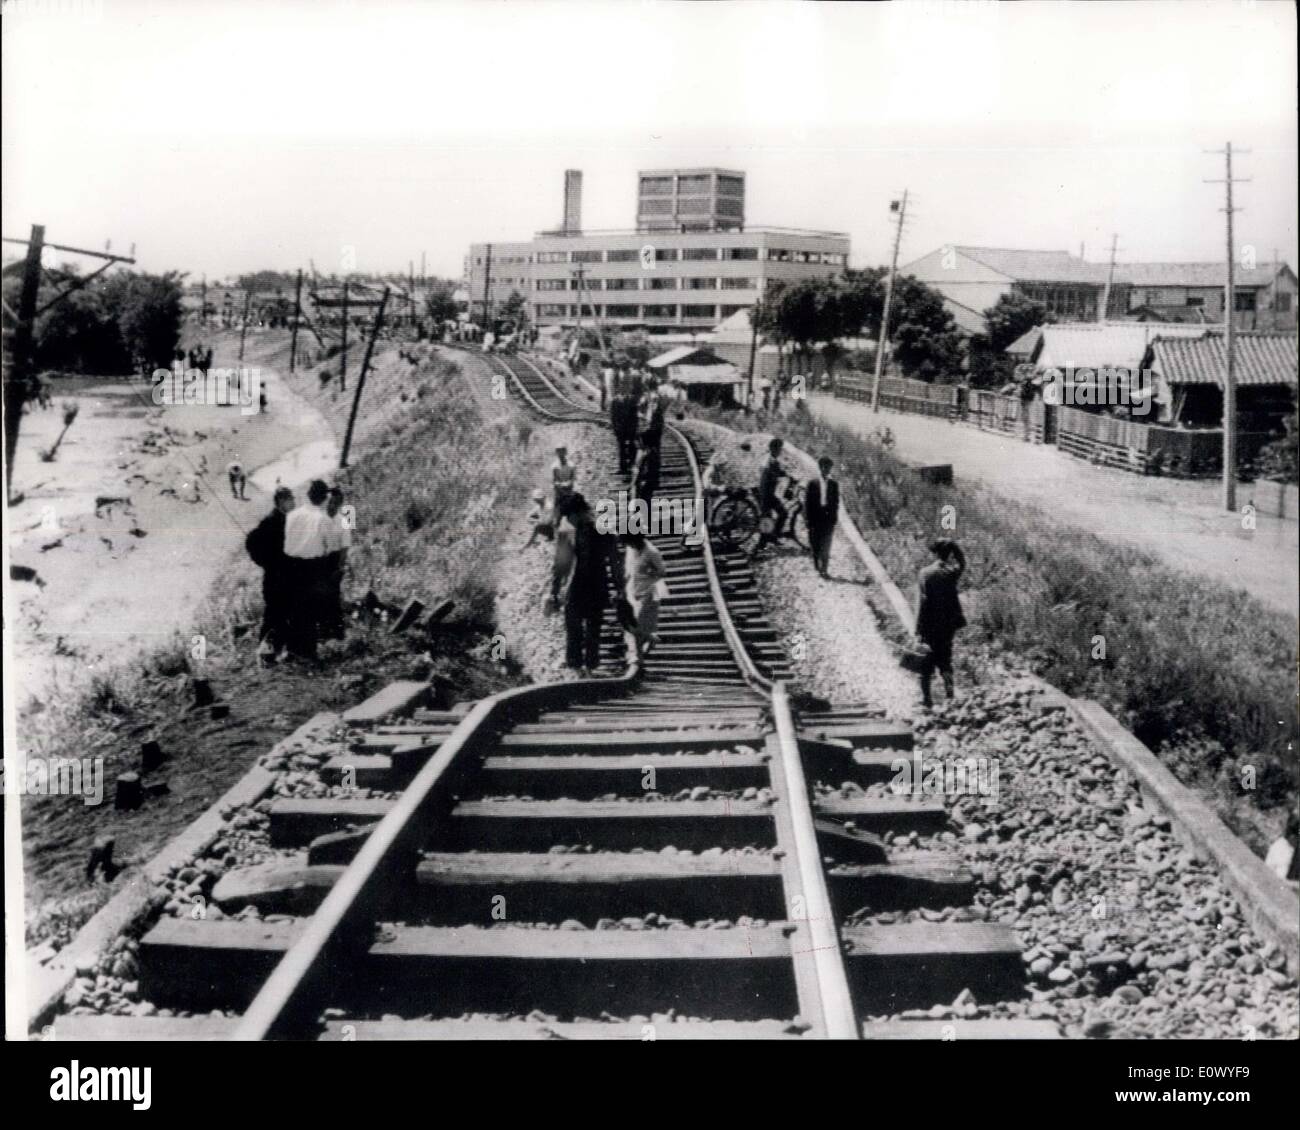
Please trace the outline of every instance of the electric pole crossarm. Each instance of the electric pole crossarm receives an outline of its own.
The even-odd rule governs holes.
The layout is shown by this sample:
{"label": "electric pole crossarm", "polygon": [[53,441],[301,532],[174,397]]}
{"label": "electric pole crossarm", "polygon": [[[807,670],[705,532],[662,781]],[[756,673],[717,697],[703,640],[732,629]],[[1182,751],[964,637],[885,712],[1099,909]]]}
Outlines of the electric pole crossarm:
{"label": "electric pole crossarm", "polygon": [[[71,254],[83,255],[116,262],[131,264],[135,264],[135,259],[131,257],[114,255],[106,252],[101,252],[73,247],[52,243],[43,243],[42,247]],[[30,241],[14,237],[1,237],[4,242],[22,245],[27,245]]]}

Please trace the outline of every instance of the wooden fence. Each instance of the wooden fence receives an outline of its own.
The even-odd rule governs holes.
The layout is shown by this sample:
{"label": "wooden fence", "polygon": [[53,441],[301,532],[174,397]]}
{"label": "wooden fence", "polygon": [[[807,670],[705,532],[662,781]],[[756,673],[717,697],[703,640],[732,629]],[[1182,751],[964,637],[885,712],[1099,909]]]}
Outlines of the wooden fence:
{"label": "wooden fence", "polygon": [[[1222,468],[1223,433],[1221,429],[1187,430],[1114,418],[1063,406],[1058,409],[1057,443],[1064,451],[1098,464],[1118,467],[1140,473],[1157,473],[1186,477],[1217,474]],[[1266,433],[1239,432],[1237,438],[1238,459],[1252,459],[1273,437]]]}
{"label": "wooden fence", "polygon": [[[935,384],[923,381],[896,377],[882,377],[880,383],[880,406],[904,412],[947,418],[958,418],[960,414],[960,386]],[[843,398],[867,403],[871,403],[873,380],[872,374],[855,371],[836,374],[834,384],[835,394]]]}
{"label": "wooden fence", "polygon": [[[1218,474],[1222,466],[1222,431],[1218,429],[1187,430],[1100,415],[1067,406],[1054,407],[1054,435],[1047,440],[1073,456],[1098,464],[1139,473],[1191,477]],[[1026,401],[988,391],[892,377],[881,379],[880,405],[904,412],[961,420],[986,430],[1019,437],[1035,443],[1044,443],[1044,425],[1048,409],[1041,400]],[[870,374],[851,372],[836,376],[834,390],[837,397],[870,403],[872,383]],[[1251,459],[1275,437],[1267,433],[1242,432],[1238,433],[1238,458]]]}
{"label": "wooden fence", "polygon": [[988,391],[971,389],[968,393],[965,419],[983,430],[995,431],[1024,438],[1026,434],[1026,416],[1028,427],[1028,438],[1037,444],[1043,442],[1044,406],[1040,400],[1023,401],[1019,398],[1002,395]]}

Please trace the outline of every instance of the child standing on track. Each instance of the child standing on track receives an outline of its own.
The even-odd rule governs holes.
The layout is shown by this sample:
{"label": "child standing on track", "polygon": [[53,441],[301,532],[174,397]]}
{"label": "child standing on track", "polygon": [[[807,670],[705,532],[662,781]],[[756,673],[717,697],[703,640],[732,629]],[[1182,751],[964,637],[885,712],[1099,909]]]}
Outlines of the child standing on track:
{"label": "child standing on track", "polygon": [[932,706],[931,683],[935,669],[940,671],[948,701],[955,695],[952,662],[952,648],[954,636],[966,623],[958,593],[958,581],[966,566],[963,552],[955,541],[946,538],[936,540],[929,547],[936,560],[920,572],[919,596],[915,635],[928,649],[919,673],[924,707],[928,709]]}
{"label": "child standing on track", "polygon": [[634,616],[634,626],[631,633],[637,659],[643,659],[655,642],[659,615],[659,602],[666,593],[666,567],[659,551],[643,534],[629,532],[621,536],[625,549],[624,571],[627,577],[626,595]]}

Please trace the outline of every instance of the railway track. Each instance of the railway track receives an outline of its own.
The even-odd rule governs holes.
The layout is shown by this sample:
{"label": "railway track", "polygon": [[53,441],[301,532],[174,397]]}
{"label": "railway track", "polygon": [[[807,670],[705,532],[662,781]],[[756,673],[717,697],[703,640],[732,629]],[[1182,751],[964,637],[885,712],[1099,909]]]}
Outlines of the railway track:
{"label": "railway track", "polygon": [[[940,852],[891,856],[881,833],[937,830],[945,818],[941,803],[837,788],[842,781],[882,782],[912,746],[911,732],[854,703],[799,716],[785,688],[789,673],[743,557],[666,536],[655,539],[668,562],[671,594],[662,611],[660,643],[644,663],[609,678],[523,688],[444,711],[428,709],[399,685],[353,712],[330,749],[319,752],[319,774],[337,788],[329,798],[274,800],[266,814],[270,853],[262,863],[226,873],[210,894],[215,913],[161,918],[139,941],[141,995],[168,1016],[62,1018],[61,1039],[803,1038],[947,1037],[941,1021],[872,1022],[870,1017],[947,1002],[968,987],[982,1001],[1019,991],[1024,979],[1019,946],[1010,928],[977,921],[854,925],[849,911],[955,906],[972,897],[973,877]],[[536,412],[550,420],[602,422],[601,415],[570,401],[527,358],[497,357],[491,362]],[[694,500],[699,490],[699,454],[680,430],[666,428],[661,497]],[[966,1021],[963,1035],[1051,1035],[1050,1024]],[[603,640],[605,667],[622,667],[622,639],[611,615]]]}

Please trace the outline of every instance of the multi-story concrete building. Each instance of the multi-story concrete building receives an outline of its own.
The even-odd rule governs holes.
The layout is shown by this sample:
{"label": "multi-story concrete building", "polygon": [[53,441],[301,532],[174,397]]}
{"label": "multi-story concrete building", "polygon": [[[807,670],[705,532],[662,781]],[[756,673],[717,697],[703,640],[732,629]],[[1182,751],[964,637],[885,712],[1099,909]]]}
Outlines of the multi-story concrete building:
{"label": "multi-story concrete building", "polygon": [[[581,320],[624,329],[643,328],[651,332],[708,329],[737,312],[752,307],[768,284],[842,273],[847,267],[850,243],[845,233],[744,226],[744,174],[720,169],[644,171],[639,178],[637,230],[540,232],[531,241],[472,245],[465,267],[473,314],[478,319],[517,292],[527,300],[530,316],[537,326],[575,326]],[[566,216],[581,213],[572,198],[573,180],[567,180]],[[644,211],[647,203],[667,201],[667,209]]]}

